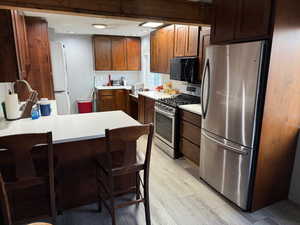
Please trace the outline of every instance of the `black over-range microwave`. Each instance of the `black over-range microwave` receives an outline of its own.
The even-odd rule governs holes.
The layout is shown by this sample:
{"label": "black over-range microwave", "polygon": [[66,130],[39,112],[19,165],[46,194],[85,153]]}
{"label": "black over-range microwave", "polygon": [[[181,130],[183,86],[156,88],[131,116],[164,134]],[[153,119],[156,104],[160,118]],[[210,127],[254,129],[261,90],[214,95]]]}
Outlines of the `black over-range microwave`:
{"label": "black over-range microwave", "polygon": [[189,83],[195,84],[200,82],[198,78],[199,65],[199,61],[197,57],[179,57],[171,59],[170,75],[170,79],[172,80],[185,81]]}

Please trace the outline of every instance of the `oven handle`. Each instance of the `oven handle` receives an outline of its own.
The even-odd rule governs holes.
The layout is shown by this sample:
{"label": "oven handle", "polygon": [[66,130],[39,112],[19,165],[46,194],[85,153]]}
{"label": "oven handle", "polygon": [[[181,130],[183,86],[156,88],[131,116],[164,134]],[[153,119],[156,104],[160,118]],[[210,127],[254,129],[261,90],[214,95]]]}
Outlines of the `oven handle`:
{"label": "oven handle", "polygon": [[170,118],[175,118],[175,115],[161,110],[156,107],[155,108],[155,112],[161,113],[162,114]]}

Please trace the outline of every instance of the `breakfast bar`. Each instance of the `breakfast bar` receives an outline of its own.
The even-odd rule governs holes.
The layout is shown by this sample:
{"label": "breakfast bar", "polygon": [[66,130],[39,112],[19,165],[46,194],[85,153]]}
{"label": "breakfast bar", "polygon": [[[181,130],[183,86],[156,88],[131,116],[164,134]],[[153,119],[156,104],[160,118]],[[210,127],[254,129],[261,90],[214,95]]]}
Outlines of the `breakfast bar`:
{"label": "breakfast bar", "polygon": [[[105,129],[111,129],[139,125],[141,124],[122,111],[106,112],[83,114],[43,117],[37,120],[25,119],[10,122],[0,121],[0,137],[3,136],[30,133],[43,133],[51,131],[53,136],[54,155],[56,164],[56,185],[57,209],[64,210],[92,203],[97,202],[97,198],[96,169],[94,161],[95,156],[100,153],[105,151],[105,144],[104,140],[105,134]],[[15,193],[14,200],[15,217],[21,217],[36,216],[43,213],[43,201],[42,190],[29,190],[25,193]],[[5,176],[9,177],[13,170],[13,163],[12,156],[8,154],[8,151],[0,150],[0,169]],[[124,190],[135,185],[135,174],[117,177],[115,189]],[[36,150],[33,154],[33,160],[38,170],[42,173],[45,171],[47,163],[42,163],[46,151],[43,151],[43,146],[38,146]],[[25,195],[33,195],[34,202],[24,202],[21,197]],[[129,160],[136,160],[136,149],[134,148],[132,152],[132,158]],[[116,152],[114,156],[117,159],[122,152]]]}

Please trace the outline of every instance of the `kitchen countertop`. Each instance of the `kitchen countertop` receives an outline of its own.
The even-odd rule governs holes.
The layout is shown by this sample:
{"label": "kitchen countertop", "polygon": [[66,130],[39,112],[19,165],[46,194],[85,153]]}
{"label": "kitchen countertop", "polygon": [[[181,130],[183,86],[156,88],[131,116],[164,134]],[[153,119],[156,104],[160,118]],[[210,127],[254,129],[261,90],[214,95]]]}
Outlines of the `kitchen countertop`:
{"label": "kitchen countertop", "polygon": [[187,111],[197,114],[201,116],[202,114],[201,104],[190,104],[186,105],[182,105],[178,107],[180,108]]}
{"label": "kitchen countertop", "polygon": [[107,90],[120,89],[131,90],[132,88],[132,86],[128,86],[129,85],[125,86],[96,86],[96,89],[101,90]]}
{"label": "kitchen countertop", "polygon": [[43,133],[47,132],[52,131],[53,137],[53,144],[62,143],[85,140],[100,138],[105,136],[105,129],[111,129],[132,126],[140,125],[140,123],[135,120],[122,111],[112,111],[108,112],[103,112],[83,114],[61,115],[56,116],[42,117],[36,120],[29,119],[23,119],[15,121],[9,122],[4,120],[0,121],[0,136],[12,135],[30,133]]}
{"label": "kitchen countertop", "polygon": [[171,95],[164,93],[156,91],[145,91],[143,92],[139,92],[138,94],[148,97],[152,99],[157,100],[163,98],[168,98],[172,96],[173,95]]}

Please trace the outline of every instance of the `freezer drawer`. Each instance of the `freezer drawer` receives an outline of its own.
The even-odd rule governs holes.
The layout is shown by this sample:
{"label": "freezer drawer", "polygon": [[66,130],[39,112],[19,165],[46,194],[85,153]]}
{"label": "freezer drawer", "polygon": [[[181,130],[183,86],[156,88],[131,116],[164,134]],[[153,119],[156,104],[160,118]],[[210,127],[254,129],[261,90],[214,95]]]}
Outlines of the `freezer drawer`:
{"label": "freezer drawer", "polygon": [[200,163],[200,177],[220,193],[243,209],[247,210],[248,197],[250,181],[251,167],[251,160],[253,152],[252,150],[246,150],[241,147],[241,151],[237,148],[231,146],[227,146],[219,140],[213,140],[215,139],[203,131],[202,130],[201,140]]}

